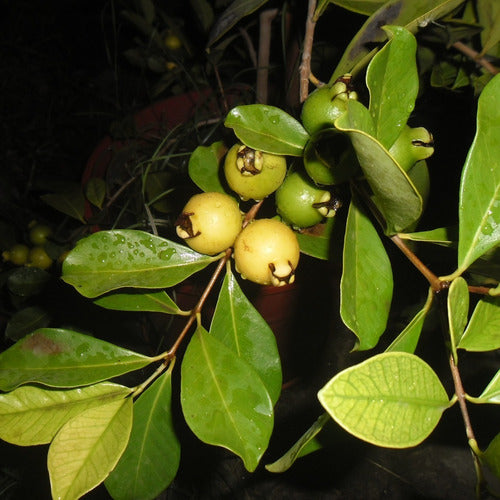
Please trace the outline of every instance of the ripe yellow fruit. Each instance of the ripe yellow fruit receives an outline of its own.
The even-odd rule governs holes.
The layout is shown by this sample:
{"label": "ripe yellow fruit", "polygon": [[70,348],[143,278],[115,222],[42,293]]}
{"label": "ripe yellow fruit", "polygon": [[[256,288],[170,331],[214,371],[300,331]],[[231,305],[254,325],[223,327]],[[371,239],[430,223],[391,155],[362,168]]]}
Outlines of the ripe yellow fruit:
{"label": "ripe yellow fruit", "polygon": [[243,278],[262,285],[282,286],[293,282],[295,278],[295,271],[299,261],[300,253],[299,243],[295,234],[287,225],[275,219],[260,219],[254,221],[245,227],[239,234],[234,244],[234,256],[236,269]]}
{"label": "ripe yellow fruit", "polygon": [[176,222],[176,232],[194,251],[209,255],[214,255],[223,251],[232,246],[242,226],[242,215],[235,199],[229,195],[217,192],[207,192],[192,196]]}

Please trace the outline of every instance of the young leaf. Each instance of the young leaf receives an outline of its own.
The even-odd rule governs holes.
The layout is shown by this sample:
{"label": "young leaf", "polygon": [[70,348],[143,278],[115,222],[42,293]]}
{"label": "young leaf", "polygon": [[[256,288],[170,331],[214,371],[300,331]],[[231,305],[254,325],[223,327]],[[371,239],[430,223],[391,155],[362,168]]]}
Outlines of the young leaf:
{"label": "young leaf", "polygon": [[249,364],[261,378],[274,405],[277,401],[281,392],[282,378],[280,359],[274,334],[269,326],[243,293],[233,273],[228,271],[223,282],[210,328],[210,334],[234,352],[243,361]]}
{"label": "young leaf", "polygon": [[361,363],[340,372],[319,391],[318,396],[321,403],[338,424],[353,435],[374,445],[395,448],[404,448],[417,445],[429,436],[439,421],[443,412],[449,405],[448,397],[435,372],[420,358],[409,353],[391,352],[376,355]]}
{"label": "young leaf", "polygon": [[422,198],[408,176],[394,160],[385,148],[367,130],[369,122],[369,111],[358,101],[350,100],[347,112],[336,120],[336,126],[340,129],[348,132],[363,172],[374,193],[373,201],[383,216],[386,224],[385,232],[389,235],[404,231],[418,220],[422,212],[423,206]]}
{"label": "young leaf", "polygon": [[[330,417],[328,413],[323,413],[289,450],[284,455],[274,462],[265,466],[266,469],[271,472],[280,473],[287,471],[300,456],[304,456],[303,453],[304,449],[311,443],[327,422],[331,421]],[[319,445],[313,448],[319,449]]]}
{"label": "young leaf", "polygon": [[386,149],[390,148],[406,124],[409,117],[414,108],[415,100],[417,96],[419,84],[415,55],[417,45],[414,36],[407,30],[399,26],[387,26],[383,28],[390,38],[389,42],[377,53],[368,66],[366,77],[367,84],[370,94],[370,102],[369,109],[374,121],[376,129],[375,137]]}
{"label": "young leaf", "polygon": [[174,430],[171,408],[171,368],[162,375],[142,394],[134,404],[133,411],[133,426],[128,444],[116,467],[105,481],[105,485],[114,500],[156,498],[169,485],[176,475],[180,460],[180,444]]}
{"label": "young leaf", "polygon": [[83,193],[79,184],[68,183],[64,191],[57,193],[51,193],[43,195],[40,198],[51,207],[66,215],[78,220],[83,223],[85,223],[85,219],[84,215],[85,209],[85,199]]}
{"label": "young leaf", "polygon": [[500,404],[500,370],[498,370],[496,374],[482,393],[479,397],[472,397],[467,395],[467,399],[474,403],[480,404],[485,403]]}
{"label": "young leaf", "polygon": [[430,230],[411,233],[399,233],[399,237],[402,239],[407,239],[412,241],[433,243],[438,245],[447,246],[454,246],[458,240],[458,228],[453,226],[454,227],[447,227]]}
{"label": "young leaf", "polygon": [[11,392],[0,395],[0,438],[8,442],[21,446],[37,445],[49,443],[64,424],[77,415],[88,409],[105,404],[112,401],[122,399],[130,393],[131,389],[114,383],[107,382],[81,388],[61,390],[47,389],[34,386],[26,386],[20,387]]}
{"label": "young leaf", "polygon": [[500,434],[497,434],[494,438],[490,443],[488,447],[485,451],[481,456],[481,460],[485,462],[496,476],[500,478]]}
{"label": "young leaf", "polygon": [[500,75],[496,75],[485,87],[479,98],[477,116],[477,128],[475,137],[467,157],[462,174],[460,190],[459,211],[458,271],[454,274],[460,274],[468,268],[470,264],[490,249],[499,244],[500,240],[500,143],[498,139],[500,132]]}
{"label": "young leaf", "polygon": [[115,230],[99,232],[80,240],[64,261],[62,279],[76,288],[78,292],[87,297],[94,297],[113,290],[126,287],[141,288],[163,288],[172,286],[181,282],[193,274],[199,271],[219,258],[200,254],[187,247],[148,233],[136,230]]}
{"label": "young leaf", "polygon": [[95,338],[69,330],[44,328],[36,331],[22,339],[0,354],[0,390],[9,391],[20,385],[28,383],[38,383],[54,387],[68,388],[92,384],[139,369],[153,362],[153,358],[148,357]]}
{"label": "young leaf", "polygon": [[355,333],[359,340],[359,350],[365,350],[374,347],[385,329],[391,304],[393,287],[393,279],[391,265],[384,247],[376,231],[368,217],[361,211],[353,200],[349,208],[344,241],[343,270],[341,281],[341,296],[340,311],[343,322]]}
{"label": "young leaf", "polygon": [[159,312],[167,314],[185,314],[169,296],[165,291],[151,291],[131,290],[133,291],[123,293],[117,292],[105,295],[94,299],[94,303],[102,307],[113,310],[132,311],[138,311]]}
{"label": "young leaf", "polygon": [[67,500],[79,498],[94,488],[104,480],[117,463],[127,444],[132,426],[132,398],[126,398],[89,409],[70,420],[62,427],[50,445],[48,455],[48,467],[53,498]]}
{"label": "young leaf", "polygon": [[456,358],[456,349],[465,329],[467,322],[469,306],[469,297],[468,286],[466,282],[461,276],[452,281],[449,289],[447,301],[448,319],[452,352],[454,357]]}
{"label": "young leaf", "polygon": [[237,106],[228,113],[225,122],[225,126],[232,129],[238,138],[246,145],[251,148],[278,155],[302,156],[304,148],[309,138],[308,134],[297,120],[279,108],[273,106],[258,104]]}
{"label": "young leaf", "polygon": [[405,352],[413,354],[417,346],[426,316],[432,305],[434,294],[431,288],[429,288],[428,297],[422,309],[415,315],[411,321],[391,344],[386,350],[386,352]]}
{"label": "young leaf", "polygon": [[90,178],[85,187],[85,195],[88,201],[101,210],[106,194],[106,183],[104,179],[98,178]]}
{"label": "young leaf", "polygon": [[202,191],[209,192],[217,192],[226,193],[222,184],[219,175],[219,168],[220,162],[227,150],[223,142],[219,141],[214,143],[209,146],[198,146],[190,156],[188,167],[188,172],[191,179]]}
{"label": "young leaf", "polygon": [[481,352],[494,350],[500,348],[500,297],[483,297],[477,304],[464,334],[460,339],[457,347],[469,351],[477,351]]}
{"label": "young leaf", "polygon": [[184,416],[188,425],[199,439],[209,444],[225,447],[241,457],[248,471],[254,471],[267,447],[273,427],[274,420],[272,402],[264,385],[251,367],[223,344],[208,333],[202,327],[198,327],[188,346],[182,363],[181,374],[181,401]]}

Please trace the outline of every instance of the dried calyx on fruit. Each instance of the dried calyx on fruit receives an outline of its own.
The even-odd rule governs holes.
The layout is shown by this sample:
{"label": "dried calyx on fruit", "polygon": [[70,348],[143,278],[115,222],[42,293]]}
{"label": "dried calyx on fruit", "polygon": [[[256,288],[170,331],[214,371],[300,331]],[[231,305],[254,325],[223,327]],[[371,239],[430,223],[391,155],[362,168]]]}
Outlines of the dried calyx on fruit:
{"label": "dried calyx on fruit", "polygon": [[300,249],[296,235],[287,225],[275,219],[260,219],[252,222],[245,227],[237,237],[234,246],[234,256],[236,269],[243,278],[262,285],[282,286],[293,282],[295,278],[295,271],[299,261]]}
{"label": "dried calyx on fruit", "polygon": [[394,143],[388,151],[404,171],[409,171],[416,162],[430,157],[434,151],[434,142],[432,134],[425,127],[417,127],[413,128],[406,125]]}
{"label": "dried calyx on fruit", "polygon": [[227,153],[224,163],[224,174],[230,188],[244,200],[252,199],[255,200],[261,200],[265,198],[275,191],[282,183],[286,174],[286,158],[282,156],[267,153],[253,149],[241,144],[235,144]]}
{"label": "dried calyx on fruit", "polygon": [[214,255],[223,251],[232,246],[242,226],[242,216],[238,204],[234,198],[226,194],[215,192],[208,192],[195,195],[189,200],[175,223],[177,235],[181,238],[195,251],[209,255]]}

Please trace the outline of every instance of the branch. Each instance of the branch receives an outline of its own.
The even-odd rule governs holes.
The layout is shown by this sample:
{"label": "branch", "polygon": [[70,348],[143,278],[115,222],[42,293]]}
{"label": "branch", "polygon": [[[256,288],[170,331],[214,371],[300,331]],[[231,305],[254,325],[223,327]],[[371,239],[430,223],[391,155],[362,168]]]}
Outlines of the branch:
{"label": "branch", "polygon": [[269,9],[263,11],[260,15],[260,30],[259,39],[258,62],[257,72],[256,93],[256,103],[266,104],[268,99],[268,80],[270,55],[271,33],[271,26],[272,22],[278,13],[278,9]]}
{"label": "branch", "polygon": [[493,65],[485,58],[480,56],[480,54],[462,42],[458,41],[451,44],[454,48],[465,55],[478,64],[486,69],[490,73],[493,75],[499,74],[500,70]]}
{"label": "branch", "polygon": [[313,17],[316,7],[316,0],[309,0],[307,17],[306,21],[304,41],[303,46],[302,61],[299,68],[300,74],[300,102],[304,102],[308,95],[309,83],[309,79],[311,72],[311,58],[314,33],[316,22]]}

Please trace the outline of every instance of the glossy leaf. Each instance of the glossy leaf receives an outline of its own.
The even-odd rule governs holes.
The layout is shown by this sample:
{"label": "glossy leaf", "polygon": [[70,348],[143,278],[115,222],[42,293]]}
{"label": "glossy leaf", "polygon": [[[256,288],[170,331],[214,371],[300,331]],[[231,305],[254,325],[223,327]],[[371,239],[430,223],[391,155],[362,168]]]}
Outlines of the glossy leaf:
{"label": "glossy leaf", "polygon": [[370,15],[377,11],[377,10],[389,0],[319,0],[317,6],[315,14],[315,18],[318,18],[322,14],[329,4],[334,4],[351,11],[365,15]]}
{"label": "glossy leaf", "polygon": [[500,348],[500,297],[483,297],[477,304],[465,331],[458,344],[458,348],[464,349],[468,351],[488,351]]}
{"label": "glossy leaf", "polygon": [[331,256],[331,241],[332,233],[336,221],[336,217],[327,219],[326,223],[319,224],[311,228],[296,233],[300,248],[300,251],[305,254],[321,260],[328,260]]}
{"label": "glossy leaf", "polygon": [[428,313],[432,305],[434,296],[432,289],[429,289],[428,296],[426,301],[422,309],[418,311],[411,321],[390,345],[386,350],[386,352],[405,352],[413,354],[417,346],[424,323]]}
{"label": "glossy leaf", "polygon": [[388,152],[369,132],[369,111],[360,103],[351,99],[348,108],[348,112],[344,113],[336,122],[337,127],[349,133],[363,172],[374,193],[373,201],[383,216],[386,224],[385,233],[391,235],[403,231],[417,221],[422,213],[423,205],[422,199],[406,172],[395,162]]}
{"label": "glossy leaf", "polygon": [[452,352],[455,358],[456,356],[456,349],[465,329],[467,322],[469,306],[469,295],[467,282],[462,277],[458,277],[451,282],[448,293],[447,302],[448,320]]}
{"label": "glossy leaf", "polygon": [[410,32],[400,26],[387,26],[383,28],[390,38],[389,42],[377,53],[368,66],[366,77],[367,84],[370,94],[370,102],[369,109],[375,125],[375,137],[386,149],[390,148],[406,124],[409,117],[414,108],[419,86],[419,82],[415,56],[417,45],[415,38]]}
{"label": "glossy leaf", "polygon": [[446,15],[462,4],[465,0],[421,0],[417,1],[397,0],[390,0],[383,5],[369,17],[357,33],[351,40],[330,79],[330,83],[334,82],[338,77],[350,72],[358,65],[360,66],[376,53],[376,49],[371,48],[376,44],[386,41],[386,33],[382,30],[382,26],[391,25],[403,26],[413,33],[417,31],[419,27],[423,27],[433,21]]}
{"label": "glossy leaf", "polygon": [[467,399],[475,403],[487,403],[500,404],[500,371],[499,369],[493,378],[479,397],[476,398],[466,395]]}
{"label": "glossy leaf", "polygon": [[116,292],[99,297],[93,301],[96,304],[107,309],[127,311],[159,312],[167,314],[185,314],[169,296],[165,291],[148,291],[134,290],[129,292]]}
{"label": "glossy leaf", "polygon": [[62,279],[75,287],[79,293],[87,297],[94,297],[119,288],[164,288],[178,284],[191,275],[199,271],[218,258],[200,254],[187,247],[154,235],[139,230],[116,230],[98,232],[81,240],[64,260]]}
{"label": "glossy leaf", "polygon": [[225,121],[225,126],[232,129],[237,137],[246,145],[251,148],[278,155],[302,156],[304,148],[310,137],[300,123],[294,118],[279,108],[273,106],[258,104],[238,106],[232,109],[228,114]]}
{"label": "glossy leaf", "polygon": [[282,376],[280,358],[274,334],[270,327],[243,293],[233,273],[228,270],[223,282],[210,328],[210,334],[239,356],[241,360],[249,364],[262,380],[274,405],[281,394]]}
{"label": "glossy leaf", "polygon": [[0,354],[0,390],[9,391],[20,385],[28,383],[38,383],[53,387],[74,387],[92,384],[139,369],[151,363],[153,359],[104,341],[69,330],[45,328],[38,330],[27,336]]}
{"label": "glossy leaf", "polygon": [[247,470],[254,471],[267,447],[273,427],[273,413],[272,402],[263,383],[251,367],[221,342],[205,331],[202,327],[198,327],[188,346],[182,363],[181,376],[181,401],[184,416],[188,425],[199,439],[209,444],[225,447],[241,457]]}
{"label": "glossy leaf", "polygon": [[138,399],[134,404],[133,413],[133,426],[127,447],[116,467],[105,481],[105,485],[114,500],[155,499],[169,485],[176,475],[180,460],[180,443],[175,433],[171,407],[172,388],[171,383],[171,368],[169,371],[159,377]]}
{"label": "glossy leaf", "polygon": [[222,184],[219,175],[219,167],[221,160],[226,152],[227,148],[225,147],[224,143],[219,141],[214,143],[209,146],[198,146],[191,155],[189,160],[188,169],[189,176],[194,183],[203,191],[208,192],[217,192],[226,193]]}
{"label": "glossy leaf", "polygon": [[323,428],[325,424],[331,420],[328,413],[323,413],[289,450],[284,455],[274,462],[265,466],[268,471],[276,473],[281,473],[287,471],[302,454],[303,450],[309,445]]}
{"label": "glossy leaf", "polygon": [[0,438],[8,442],[22,446],[45,444],[51,441],[62,426],[72,418],[86,410],[116,400],[122,399],[130,393],[132,389],[113,383],[107,382],[80,388],[61,390],[48,389],[35,386],[24,386],[7,393],[0,394]]}
{"label": "glossy leaf", "polygon": [[5,336],[15,342],[37,329],[47,327],[50,322],[50,316],[47,311],[37,306],[29,306],[18,311],[11,317],[5,329]]}
{"label": "glossy leaf", "polygon": [[99,178],[90,178],[85,187],[85,195],[88,201],[101,210],[106,194],[106,180]]}
{"label": "glossy leaf", "polygon": [[359,350],[365,350],[374,347],[385,329],[392,300],[393,282],[391,265],[384,247],[377,232],[369,219],[357,206],[355,202],[351,202],[347,219],[344,243],[343,264],[343,269],[341,281],[341,290],[340,311],[343,322],[355,333],[359,340]]}
{"label": "glossy leaf", "polygon": [[411,354],[399,352],[378,354],[359,364],[346,369],[335,376],[319,391],[318,396],[321,403],[337,423],[353,435],[374,445],[395,448],[404,448],[417,445],[429,436],[439,421],[443,412],[449,405],[447,394],[434,371],[420,358]]}
{"label": "glossy leaf", "polygon": [[475,138],[467,156],[462,174],[460,190],[459,216],[458,274],[462,272],[473,262],[487,251],[500,243],[500,143],[498,139],[500,132],[500,75],[496,75],[484,89],[479,98],[477,116],[477,128]]}
{"label": "glossy leaf", "polygon": [[485,451],[480,457],[482,461],[486,462],[490,469],[496,476],[500,478],[500,434],[497,434],[494,438],[490,443],[488,447]]}
{"label": "glossy leaf", "polygon": [[41,195],[40,198],[48,205],[62,213],[80,221],[80,222],[85,223],[85,219],[84,215],[85,209],[85,199],[83,193],[79,184],[68,184],[65,190],[59,193],[52,193]]}
{"label": "glossy leaf", "polygon": [[14,270],[14,271],[9,274],[7,281],[7,286],[10,292],[21,297],[29,297],[37,294],[41,292],[50,280],[51,276],[47,271],[34,267],[23,266]]}
{"label": "glossy leaf", "polygon": [[48,455],[48,467],[53,498],[68,500],[78,498],[94,488],[104,480],[117,463],[127,444],[132,426],[132,398],[126,398],[89,409],[70,420],[62,427],[50,445]]}

